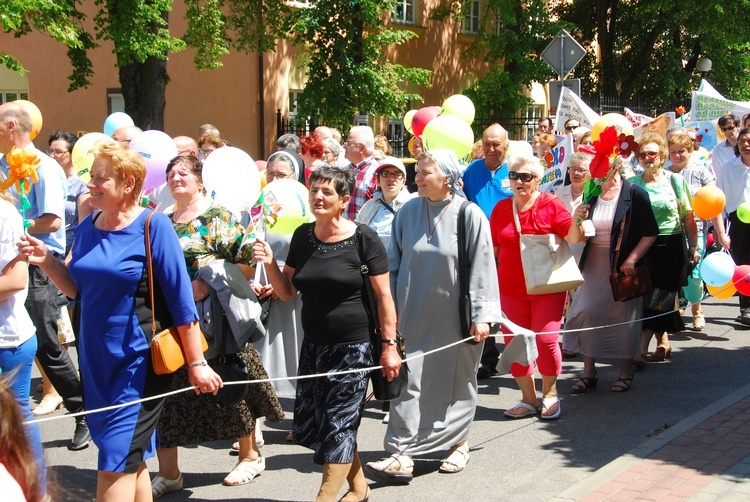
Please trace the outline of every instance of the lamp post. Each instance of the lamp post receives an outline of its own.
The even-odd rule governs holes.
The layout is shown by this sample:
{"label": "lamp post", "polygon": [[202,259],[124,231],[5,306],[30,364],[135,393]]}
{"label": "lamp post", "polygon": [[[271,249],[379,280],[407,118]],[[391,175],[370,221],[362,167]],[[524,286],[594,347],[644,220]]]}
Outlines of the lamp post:
{"label": "lamp post", "polygon": [[712,66],[712,62],[709,58],[705,57],[700,57],[696,63],[696,69],[700,72],[704,74],[711,70]]}

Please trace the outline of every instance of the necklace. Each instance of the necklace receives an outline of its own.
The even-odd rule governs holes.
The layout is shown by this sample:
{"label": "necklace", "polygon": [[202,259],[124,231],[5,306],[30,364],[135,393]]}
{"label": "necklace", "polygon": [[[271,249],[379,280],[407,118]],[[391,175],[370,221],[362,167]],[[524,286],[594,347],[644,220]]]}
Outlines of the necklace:
{"label": "necklace", "polygon": [[440,213],[434,227],[430,228],[431,215],[430,214],[429,202],[426,199],[427,217],[427,223],[428,231],[427,242],[431,244],[432,237],[435,232],[440,221],[446,212],[452,202],[452,198],[445,207]]}
{"label": "necklace", "polygon": [[584,191],[582,189],[582,191],[577,193],[573,191],[572,186],[571,189],[571,195],[575,197],[581,196],[582,195]]}

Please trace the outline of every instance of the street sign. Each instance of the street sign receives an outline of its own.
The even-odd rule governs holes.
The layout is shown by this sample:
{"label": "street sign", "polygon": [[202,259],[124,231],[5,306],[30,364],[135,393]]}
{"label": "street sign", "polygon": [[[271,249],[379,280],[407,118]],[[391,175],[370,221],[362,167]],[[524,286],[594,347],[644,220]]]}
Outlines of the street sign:
{"label": "street sign", "polygon": [[581,79],[569,79],[567,80],[559,80],[549,81],[548,84],[550,100],[550,112],[556,111],[563,86],[569,89],[579,97],[581,93]]}
{"label": "street sign", "polygon": [[544,50],[541,54],[542,59],[550,65],[560,77],[561,81],[572,71],[575,66],[586,54],[585,49],[564,29],[557,34],[553,40]]}

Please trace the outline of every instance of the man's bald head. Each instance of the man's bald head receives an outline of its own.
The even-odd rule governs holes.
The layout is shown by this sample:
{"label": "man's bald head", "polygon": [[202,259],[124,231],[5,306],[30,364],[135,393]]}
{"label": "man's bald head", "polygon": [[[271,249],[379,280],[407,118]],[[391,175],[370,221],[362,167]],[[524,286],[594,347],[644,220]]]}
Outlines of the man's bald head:
{"label": "man's bald head", "polygon": [[484,132],[482,138],[482,146],[485,156],[485,163],[489,169],[494,170],[501,166],[505,161],[505,157],[509,146],[508,135],[506,130],[500,124],[491,124]]}
{"label": "man's bald head", "polygon": [[193,156],[197,157],[199,148],[196,141],[192,138],[187,136],[178,136],[173,138],[173,140],[177,148],[178,152],[178,156]]}
{"label": "man's bald head", "polygon": [[129,146],[130,142],[134,137],[143,132],[139,127],[135,126],[126,126],[115,130],[111,137],[118,142],[125,146]]}

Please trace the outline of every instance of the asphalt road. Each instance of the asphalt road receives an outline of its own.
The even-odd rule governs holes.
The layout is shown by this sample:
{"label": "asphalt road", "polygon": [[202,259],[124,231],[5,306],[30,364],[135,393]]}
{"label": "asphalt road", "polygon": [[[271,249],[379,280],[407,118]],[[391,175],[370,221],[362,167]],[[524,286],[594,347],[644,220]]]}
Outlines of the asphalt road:
{"label": "asphalt road", "polygon": [[[471,499],[499,501],[548,500],[666,428],[674,424],[748,383],[749,329],[736,324],[737,300],[709,300],[703,304],[708,324],[703,332],[688,330],[672,336],[673,357],[667,362],[650,364],[644,372],[637,373],[631,391],[619,395],[608,391],[617,376],[617,362],[607,360],[599,368],[599,389],[583,395],[572,396],[569,391],[582,369],[581,358],[564,360],[559,386],[563,410],[560,420],[547,422],[536,419],[505,420],[501,412],[518,402],[520,395],[510,375],[481,381],[476,420],[470,436],[471,459],[465,471],[457,474],[437,474],[441,455],[416,459],[415,477],[411,484],[389,486],[371,479],[372,500],[405,501],[460,501]],[[264,424],[265,445],[261,450],[267,461],[267,469],[248,486],[224,487],[221,482],[237,460],[228,454],[231,440],[180,449],[180,463],[186,485],[182,491],[163,496],[161,501],[246,499],[277,501],[313,501],[321,479],[321,467],[313,464],[311,451],[284,441],[292,420],[277,424]],[[41,425],[55,500],[93,500],[95,493],[97,448],[93,445],[83,451],[71,452],[66,447],[75,426],[72,419],[66,418]],[[379,402],[368,403],[359,433],[359,448],[364,462],[381,459],[384,428]],[[292,401],[283,400],[284,409],[291,419]],[[153,476],[157,466],[155,460],[147,461]]]}

